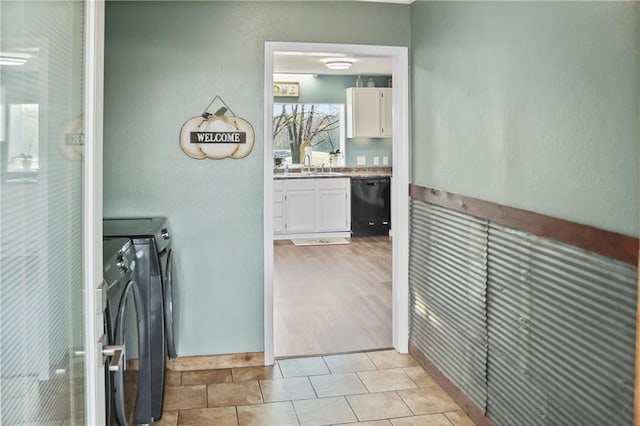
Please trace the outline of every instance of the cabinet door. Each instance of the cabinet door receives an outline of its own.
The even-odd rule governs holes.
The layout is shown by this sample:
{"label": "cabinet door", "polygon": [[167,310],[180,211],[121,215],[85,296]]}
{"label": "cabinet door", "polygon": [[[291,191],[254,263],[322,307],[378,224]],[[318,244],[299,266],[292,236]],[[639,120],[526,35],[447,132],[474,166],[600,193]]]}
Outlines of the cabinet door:
{"label": "cabinet door", "polygon": [[347,137],[380,137],[380,91],[376,88],[349,88],[347,91]]}
{"label": "cabinet door", "polygon": [[315,190],[301,190],[299,191],[287,191],[285,195],[285,232],[289,233],[300,232],[313,232],[315,225]]}
{"label": "cabinet door", "polygon": [[349,207],[347,192],[345,189],[339,189],[335,190],[318,190],[318,218],[317,229],[319,232],[338,231],[346,231],[350,229]]}
{"label": "cabinet door", "polygon": [[273,226],[274,234],[279,234],[284,231],[283,210],[284,193],[283,189],[284,189],[282,181],[274,181],[273,204]]}
{"label": "cabinet door", "polygon": [[284,231],[283,212],[283,203],[273,203],[273,229],[274,233],[279,234]]}
{"label": "cabinet door", "polygon": [[380,116],[381,130],[380,135],[384,137],[392,137],[393,124],[392,115],[392,88],[381,88],[380,91]]}

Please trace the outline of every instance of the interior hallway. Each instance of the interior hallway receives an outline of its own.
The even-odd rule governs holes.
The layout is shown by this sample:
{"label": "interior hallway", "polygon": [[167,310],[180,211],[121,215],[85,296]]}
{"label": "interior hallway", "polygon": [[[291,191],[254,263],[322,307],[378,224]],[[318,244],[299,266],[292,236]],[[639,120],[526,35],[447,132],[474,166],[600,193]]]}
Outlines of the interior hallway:
{"label": "interior hallway", "polygon": [[251,426],[256,425],[267,426],[352,424],[381,425],[473,426],[473,422],[464,414],[456,404],[411,357],[390,350],[373,352],[280,360],[272,367],[255,367],[185,372],[168,372],[168,383],[162,420],[153,424],[169,426],[182,425]]}
{"label": "interior hallway", "polygon": [[345,245],[310,246],[294,246],[290,240],[274,241],[274,312],[275,356],[279,358],[285,357],[330,354],[392,348],[392,239],[385,236],[351,238],[351,244]]}

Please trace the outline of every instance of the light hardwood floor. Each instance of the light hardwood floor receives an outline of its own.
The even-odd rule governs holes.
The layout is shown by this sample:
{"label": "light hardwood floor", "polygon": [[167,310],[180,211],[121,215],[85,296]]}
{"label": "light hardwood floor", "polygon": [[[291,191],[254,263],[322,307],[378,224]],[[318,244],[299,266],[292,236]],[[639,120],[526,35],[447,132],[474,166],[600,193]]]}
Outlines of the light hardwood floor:
{"label": "light hardwood floor", "polygon": [[391,324],[392,318],[391,300],[392,274],[392,246],[390,237],[353,237],[350,245],[308,246],[295,246],[288,240],[274,241],[274,308],[275,356],[279,358],[285,357],[340,353],[388,348],[392,346]]}

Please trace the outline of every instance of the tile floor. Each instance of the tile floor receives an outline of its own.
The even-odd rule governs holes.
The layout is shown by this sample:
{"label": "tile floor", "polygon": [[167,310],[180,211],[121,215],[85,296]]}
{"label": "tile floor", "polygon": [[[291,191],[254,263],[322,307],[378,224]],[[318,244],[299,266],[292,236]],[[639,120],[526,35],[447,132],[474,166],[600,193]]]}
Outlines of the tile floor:
{"label": "tile floor", "polygon": [[163,418],[154,425],[279,426],[294,425],[311,426],[316,425],[357,424],[370,426],[413,425],[436,426],[473,426],[473,422],[464,414],[456,404],[411,357],[391,350],[373,352],[280,360],[272,367],[258,367],[192,372],[168,372],[168,376]]}

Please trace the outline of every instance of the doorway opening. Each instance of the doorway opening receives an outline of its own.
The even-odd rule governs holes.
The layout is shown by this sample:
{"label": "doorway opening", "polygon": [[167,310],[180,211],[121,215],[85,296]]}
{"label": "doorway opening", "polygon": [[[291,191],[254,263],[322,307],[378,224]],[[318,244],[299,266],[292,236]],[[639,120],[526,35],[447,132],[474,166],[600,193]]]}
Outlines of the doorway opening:
{"label": "doorway opening", "polygon": [[[340,294],[341,287],[333,278],[343,282],[350,278],[340,277],[340,271],[351,275],[352,289],[357,289],[359,276],[380,277],[384,281],[385,267],[392,290],[386,297],[391,313],[391,324],[386,324],[391,333],[391,338],[386,340],[399,352],[404,353],[408,351],[408,148],[408,49],[404,47],[332,44],[266,42],[265,46],[264,199],[264,257],[265,270],[264,277],[265,293],[264,306],[265,364],[272,364],[275,357],[316,354],[314,347],[282,349],[275,353],[274,316],[274,272],[280,273],[278,268],[274,268],[274,260],[281,261],[293,266],[286,288],[297,300],[313,302],[315,297],[335,299],[336,305],[343,303],[334,313],[349,309],[349,301],[344,299],[348,292]],[[371,156],[367,165],[388,166],[392,173],[390,181],[392,238],[384,236],[352,239],[351,244],[334,246],[327,258],[321,259],[318,251],[327,247],[295,247],[297,255],[293,254],[293,245],[286,237],[278,234],[280,225],[274,218],[274,189],[279,190],[281,182],[274,183],[274,128],[279,124],[275,122],[274,101],[275,84],[278,84],[278,94],[291,93],[303,101],[300,91],[302,86],[290,81],[274,81],[275,54],[288,59],[314,58],[324,66],[322,59],[330,56],[345,59],[341,62],[357,62],[359,57],[390,62],[390,74],[393,85],[388,123],[392,126],[391,143],[392,154],[385,165],[385,155]],[[318,165],[325,174],[325,167],[330,165],[361,164],[361,158],[352,158],[346,161],[335,155],[338,146],[343,147],[345,142],[327,137],[330,143],[321,148],[320,141],[297,147],[297,159],[309,172],[313,165],[312,157],[321,157],[324,166]],[[344,228],[323,228],[322,237],[345,237]],[[339,342],[335,341],[324,346],[331,352],[345,352]],[[318,235],[301,228],[296,237],[312,239]],[[379,282],[372,287],[382,291],[379,295],[370,294],[374,300],[384,293],[384,282]],[[295,163],[293,146],[289,157],[284,153],[285,161]],[[341,186],[339,177],[332,180],[331,186]],[[316,264],[314,268],[305,266],[305,258]],[[319,155],[310,155],[309,147],[319,151]],[[349,252],[358,254],[349,264]],[[305,308],[301,302],[298,309],[304,317]],[[387,267],[381,259],[386,256],[390,261]],[[301,72],[300,68],[293,68],[284,72]],[[367,335],[355,337],[367,342]],[[378,326],[384,326],[382,319],[378,318]],[[381,268],[376,275],[373,265]],[[278,333],[287,333],[287,329],[279,329]],[[366,308],[361,306],[352,306],[351,309]],[[367,348],[353,347],[353,351]],[[322,179],[312,179],[316,181],[329,182]],[[330,332],[325,338],[332,340]],[[279,87],[285,82],[288,87]],[[332,318],[339,323],[341,318]],[[276,234],[274,251],[274,229]],[[323,155],[328,155],[326,163]]]}

